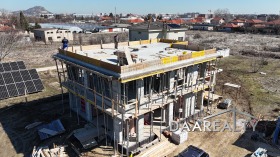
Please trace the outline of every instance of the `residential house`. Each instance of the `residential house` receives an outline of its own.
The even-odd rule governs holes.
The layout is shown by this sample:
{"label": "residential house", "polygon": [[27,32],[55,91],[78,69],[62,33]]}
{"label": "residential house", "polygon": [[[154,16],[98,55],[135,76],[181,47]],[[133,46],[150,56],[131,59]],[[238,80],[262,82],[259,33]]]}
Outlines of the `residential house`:
{"label": "residential house", "polygon": [[167,39],[178,40],[183,41],[185,38],[185,33],[187,29],[188,28],[184,28],[176,24],[171,24],[156,22],[152,22],[154,23],[144,23],[129,27],[129,39],[130,41],[145,40],[157,38],[162,38]]}
{"label": "residential house", "polygon": [[224,18],[216,17],[210,20],[212,21],[210,23],[214,25],[221,25],[225,23],[225,19]]}
{"label": "residential house", "polygon": [[235,19],[229,22],[230,23],[236,25],[240,27],[245,25],[245,20],[239,19]]}
{"label": "residential house", "polygon": [[224,31],[230,31],[228,32],[233,31],[234,31],[238,29],[239,28],[241,27],[236,24],[232,23],[226,23],[226,24],[221,26],[223,32]]}
{"label": "residential house", "polygon": [[254,25],[259,25],[264,23],[264,21],[257,19],[251,19],[249,20],[245,20],[245,25],[244,26],[249,27],[256,26]]}
{"label": "residential house", "polygon": [[69,30],[63,29],[47,28],[41,28],[39,29],[34,29],[34,36],[36,40],[40,40],[46,42],[53,42],[62,41],[62,40],[64,37],[69,40],[73,40],[73,35],[71,31]]}
{"label": "residential house", "polygon": [[[145,150],[156,141],[163,141],[163,146],[165,139],[161,131],[172,127],[171,122],[176,120],[193,121],[205,114],[204,105],[210,105],[206,112],[211,112],[212,108],[212,103],[203,103],[207,96],[212,102],[217,76],[217,68],[216,64],[217,60],[221,55],[216,52],[216,49],[208,49],[195,45],[188,45],[188,42],[179,43],[180,41],[161,39],[145,40],[119,43],[121,49],[113,51],[114,47],[113,43],[98,45],[87,45],[85,49],[81,46],[72,47],[65,51],[60,49],[53,57],[57,65],[65,65],[58,69],[59,84],[68,90],[69,98],[69,107],[72,111],[77,113],[77,118],[81,117],[87,122],[95,125],[87,125],[87,130],[93,133],[87,133],[79,137],[74,135],[79,141],[84,148],[100,142],[100,138],[113,143],[112,150],[116,150],[128,157]],[[187,137],[180,137],[182,142],[187,140]]]}
{"label": "residential house", "polygon": [[200,30],[213,31],[214,29],[214,25],[210,24],[192,24],[194,25],[190,26],[190,29],[195,30]]}

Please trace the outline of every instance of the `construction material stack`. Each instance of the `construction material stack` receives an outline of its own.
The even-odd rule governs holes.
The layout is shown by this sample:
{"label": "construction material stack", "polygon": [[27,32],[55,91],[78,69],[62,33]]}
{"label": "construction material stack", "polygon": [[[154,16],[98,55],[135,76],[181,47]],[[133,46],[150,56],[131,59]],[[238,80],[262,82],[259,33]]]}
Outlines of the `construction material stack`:
{"label": "construction material stack", "polygon": [[186,141],[188,137],[188,132],[184,130],[178,130],[174,132],[173,132],[171,137],[173,142],[176,144],[180,144]]}

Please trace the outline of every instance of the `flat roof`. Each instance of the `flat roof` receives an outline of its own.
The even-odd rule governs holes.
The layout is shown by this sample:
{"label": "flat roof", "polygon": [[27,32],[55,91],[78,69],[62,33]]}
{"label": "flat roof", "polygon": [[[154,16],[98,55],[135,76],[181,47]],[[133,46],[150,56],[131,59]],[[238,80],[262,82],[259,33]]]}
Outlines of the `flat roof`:
{"label": "flat roof", "polygon": [[75,53],[85,56],[115,65],[117,65],[118,64],[117,55],[114,55],[114,52],[121,51],[128,51],[132,54],[136,54],[138,57],[135,59],[137,64],[138,63],[148,61],[157,60],[166,57],[177,56],[193,52],[197,52],[196,51],[173,48],[170,48],[171,44],[169,43],[154,43],[150,44],[147,44],[131,46],[121,46],[117,49],[111,48],[97,49],[81,51],[78,51]]}
{"label": "flat roof", "polygon": [[[174,40],[162,39],[150,39],[152,40],[132,41],[119,43],[119,49],[114,49],[114,43],[97,45],[77,46],[69,47],[67,51],[59,49],[59,53],[53,56],[55,58],[63,61],[69,64],[83,68],[104,77],[116,78],[122,82],[122,83],[162,73],[176,69],[213,60],[219,56],[215,49],[210,49],[206,50],[197,45],[188,45],[188,42],[182,42]],[[125,54],[120,53],[124,58],[124,54],[129,57],[129,52],[131,54],[133,61],[128,61],[129,65],[118,65],[118,56],[113,54],[118,51],[125,52]]]}

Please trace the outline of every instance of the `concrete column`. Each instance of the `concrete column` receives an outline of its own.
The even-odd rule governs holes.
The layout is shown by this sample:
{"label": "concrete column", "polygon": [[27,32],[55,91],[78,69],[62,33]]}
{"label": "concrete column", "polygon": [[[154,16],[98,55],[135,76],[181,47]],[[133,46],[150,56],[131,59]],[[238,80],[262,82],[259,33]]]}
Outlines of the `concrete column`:
{"label": "concrete column", "polygon": [[207,62],[203,62],[205,63],[201,63],[200,66],[199,73],[200,71],[200,77],[204,77],[207,65]]}
{"label": "concrete column", "polygon": [[193,114],[194,114],[195,110],[195,94],[193,93],[189,93],[184,96],[183,112],[183,117],[186,118]]}
{"label": "concrete column", "polygon": [[171,121],[173,121],[173,112],[174,104],[173,103],[169,103],[167,106],[166,111],[166,126],[170,126]]}
{"label": "concrete column", "polygon": [[[88,99],[87,94],[88,91],[87,88],[84,88],[84,97],[86,98],[85,103],[86,114],[86,118],[88,121],[92,121],[92,111],[91,107],[93,106],[86,100]],[[84,79],[84,85],[85,87],[89,87],[88,73],[84,70],[83,69]]]}
{"label": "concrete column", "polygon": [[116,111],[118,108],[118,112],[122,113],[124,111],[120,111],[122,110],[118,107],[117,108],[117,104],[121,102],[121,84],[120,82],[116,80],[112,80],[112,92],[113,90],[112,94],[112,98],[113,98],[115,103],[114,108]]}
{"label": "concrete column", "polygon": [[120,120],[116,118],[113,119],[114,126],[115,136],[115,140],[119,142],[122,142],[123,138],[122,128],[121,124],[122,126],[121,120]]}
{"label": "concrete column", "polygon": [[137,133],[137,141],[139,142],[143,140],[144,138],[143,134],[144,136],[144,115],[141,115],[137,117],[139,118],[136,120],[137,124],[135,125],[137,125],[136,129],[137,127],[136,135]]}
{"label": "concrete column", "polygon": [[196,85],[197,84],[198,70],[198,65],[194,65],[192,72],[193,76],[192,81],[193,81],[193,85]]}
{"label": "concrete column", "polygon": [[172,90],[174,87],[175,73],[175,71],[171,71],[170,73],[169,71],[169,90]]}
{"label": "concrete column", "polygon": [[191,93],[186,94],[183,98],[184,101],[183,106],[183,118],[187,118],[190,114],[190,110],[191,100]]}
{"label": "concrete column", "polygon": [[195,93],[191,93],[191,102],[190,115],[193,115],[195,112],[196,101],[196,97]]}
{"label": "concrete column", "polygon": [[197,94],[197,104],[196,105],[200,110],[203,109],[203,102],[204,92],[203,91],[199,91]]}
{"label": "concrete column", "polygon": [[166,113],[167,109],[164,107],[163,106],[162,113],[162,121],[163,123],[166,122]]}
{"label": "concrete column", "polygon": [[136,87],[137,93],[136,97],[138,101],[138,105],[142,104],[141,103],[141,97],[144,97],[144,80],[142,79],[138,79],[140,80],[136,80]]}

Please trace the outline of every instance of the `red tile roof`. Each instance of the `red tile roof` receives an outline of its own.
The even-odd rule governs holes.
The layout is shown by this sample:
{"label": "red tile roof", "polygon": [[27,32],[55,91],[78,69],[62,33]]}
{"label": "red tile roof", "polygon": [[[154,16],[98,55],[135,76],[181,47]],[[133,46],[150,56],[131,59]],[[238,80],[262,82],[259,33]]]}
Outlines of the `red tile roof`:
{"label": "red tile roof", "polygon": [[162,20],[160,21],[165,22],[173,24],[181,24],[186,23],[183,19],[177,18],[179,19],[166,20]]}
{"label": "red tile roof", "polygon": [[219,21],[224,18],[216,17],[211,20],[212,21]]}
{"label": "red tile roof", "polygon": [[239,19],[235,19],[231,21],[229,22],[231,23],[244,23],[246,21]]}
{"label": "red tile roof", "polygon": [[186,21],[185,23],[193,24],[198,23],[203,23],[205,20],[205,18],[201,17],[196,17],[198,18],[191,19]]}
{"label": "red tile roof", "polygon": [[221,27],[228,28],[236,28],[241,27],[232,23],[228,23],[224,25]]}
{"label": "red tile roof", "polygon": [[259,24],[264,23],[264,21],[257,19],[252,19],[250,20],[246,20],[246,23]]}
{"label": "red tile roof", "polygon": [[260,28],[265,28],[265,25],[263,24],[255,24],[251,27]]}
{"label": "red tile roof", "polygon": [[128,23],[141,23],[145,21],[142,19],[136,18],[138,19],[135,19],[127,20]]}
{"label": "red tile roof", "polygon": [[280,20],[279,19],[277,20],[271,21],[266,23],[266,24],[271,25],[280,25]]}

